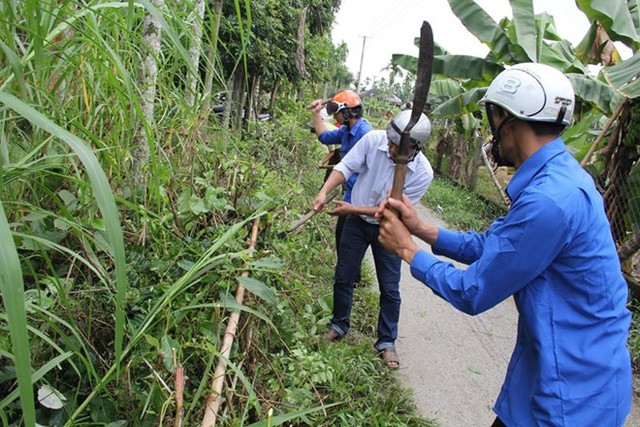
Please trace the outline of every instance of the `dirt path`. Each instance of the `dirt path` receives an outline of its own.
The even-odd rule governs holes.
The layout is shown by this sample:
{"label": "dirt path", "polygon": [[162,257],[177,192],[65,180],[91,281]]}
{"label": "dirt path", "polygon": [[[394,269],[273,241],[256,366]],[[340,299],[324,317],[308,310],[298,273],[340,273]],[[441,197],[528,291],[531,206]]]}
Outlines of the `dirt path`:
{"label": "dirt path", "polygon": [[[517,317],[516,310],[511,298],[479,316],[469,316],[457,311],[434,294],[424,285],[412,278],[407,264],[403,263],[401,289],[402,305],[397,346],[402,366],[397,372],[404,385],[414,390],[414,398],[420,413],[427,418],[435,419],[444,427],[488,427],[495,418],[492,408],[500,389],[515,340]],[[432,210],[422,206],[418,209],[424,219],[436,224],[445,225]],[[640,427],[640,411],[637,401],[625,427]],[[421,242],[426,250],[430,250],[428,245]]]}

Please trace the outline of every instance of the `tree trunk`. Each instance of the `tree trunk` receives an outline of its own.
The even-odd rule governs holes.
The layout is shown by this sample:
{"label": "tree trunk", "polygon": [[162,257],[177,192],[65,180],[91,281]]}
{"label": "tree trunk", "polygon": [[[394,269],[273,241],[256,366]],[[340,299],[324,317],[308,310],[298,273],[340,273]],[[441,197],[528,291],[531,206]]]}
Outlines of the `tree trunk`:
{"label": "tree trunk", "polygon": [[305,25],[308,6],[305,6],[302,10],[300,16],[297,33],[298,40],[295,58],[295,60],[298,71],[303,79],[307,78],[309,76],[305,66],[305,56],[304,52],[305,48]]}
{"label": "tree trunk", "polygon": [[215,66],[217,55],[217,45],[220,25],[223,2],[223,0],[214,0],[214,8],[213,12],[214,18],[212,19],[211,40],[211,44],[207,52],[207,66],[205,78],[205,82],[203,95],[206,100],[205,109],[209,109],[211,105],[212,88],[213,84],[213,78],[215,74]]}
{"label": "tree trunk", "polygon": [[233,76],[227,84],[228,89],[226,93],[224,104],[223,117],[222,124],[224,129],[228,129],[231,125],[231,121],[233,105],[233,101],[232,96],[234,83]]}
{"label": "tree trunk", "polygon": [[275,114],[275,106],[280,83],[280,75],[278,75],[275,79],[273,87],[271,91],[270,101],[269,106],[269,113],[272,118],[275,119],[276,115]]}
{"label": "tree trunk", "polygon": [[[143,44],[147,51],[147,55],[141,66],[141,87],[143,88],[142,107],[143,116],[140,121],[134,140],[134,149],[132,155],[133,166],[132,171],[132,178],[134,189],[142,194],[146,194],[147,178],[144,169],[148,166],[150,154],[148,136],[153,130],[154,116],[154,108],[158,68],[156,60],[159,56],[161,45],[161,25],[152,14],[148,13],[145,17],[143,25]],[[164,5],[163,0],[154,0],[154,6],[159,9]]]}
{"label": "tree trunk", "polygon": [[257,120],[259,115],[262,108],[260,94],[261,76],[257,70],[254,86],[254,89],[252,90],[253,96],[253,106],[254,116]]}
{"label": "tree trunk", "polygon": [[233,79],[233,87],[231,95],[231,127],[236,130],[241,128],[242,120],[242,112],[244,108],[245,79],[244,68],[240,66],[236,68]]}
{"label": "tree trunk", "polygon": [[245,106],[244,110],[243,121],[243,128],[246,128],[247,124],[249,120],[253,120],[257,118],[257,113],[255,110],[256,95],[255,94],[259,81],[259,75],[257,70],[253,70],[251,74],[251,85],[249,89],[246,94]]}
{"label": "tree trunk", "polygon": [[465,159],[468,154],[468,145],[464,136],[460,134],[456,134],[453,139],[451,154],[449,157],[449,174],[452,178],[455,181],[462,185],[466,186],[465,175]]}
{"label": "tree trunk", "polygon": [[472,143],[470,149],[470,156],[468,156],[467,167],[466,169],[468,174],[468,188],[475,192],[477,185],[479,167],[482,165],[481,155],[482,149],[482,140],[475,131],[472,139]]}
{"label": "tree trunk", "polygon": [[200,55],[202,44],[202,37],[203,29],[202,29],[204,14],[204,0],[196,0],[194,4],[194,13],[192,27],[192,37],[189,51],[190,57],[194,66],[194,73],[187,73],[187,81],[185,98],[187,105],[192,106],[194,105],[199,78],[199,69]]}
{"label": "tree trunk", "polygon": [[444,131],[440,135],[437,142],[436,147],[436,161],[434,167],[435,171],[440,174],[444,174],[445,172],[443,169],[443,163],[444,159],[451,155],[452,151],[453,142],[454,136],[451,127],[447,125],[448,120],[445,124]]}

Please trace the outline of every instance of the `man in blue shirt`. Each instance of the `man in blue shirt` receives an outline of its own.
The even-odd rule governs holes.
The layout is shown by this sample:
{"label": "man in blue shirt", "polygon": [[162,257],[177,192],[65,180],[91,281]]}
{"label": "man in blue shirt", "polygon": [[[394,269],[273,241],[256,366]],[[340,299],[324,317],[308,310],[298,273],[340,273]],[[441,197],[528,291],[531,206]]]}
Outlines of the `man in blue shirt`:
{"label": "man in blue shirt", "polygon": [[[364,135],[373,129],[371,124],[363,117],[363,111],[360,97],[355,92],[348,90],[337,92],[327,103],[320,99],[314,100],[309,106],[312,112],[312,117],[315,131],[320,142],[325,146],[340,145],[340,158],[344,157]],[[339,256],[341,234],[347,217],[339,214],[336,226],[335,237],[337,255]],[[350,203],[352,190],[358,176],[356,172],[343,185],[344,190],[343,201]],[[324,108],[329,115],[333,115],[339,127],[328,131],[320,113]],[[360,267],[358,267],[356,282],[360,282]]]}
{"label": "man in blue shirt", "polygon": [[[370,132],[359,141],[334,169],[313,202],[313,210],[323,209],[328,195],[334,188],[348,180],[354,173],[360,173],[352,192],[351,202],[333,201],[337,206],[329,214],[346,216],[334,278],[333,301],[333,314],[329,332],[324,336],[329,342],[343,337],[349,329],[355,275],[369,245],[372,250],[380,293],[380,302],[377,331],[378,339],[374,345],[388,367],[394,369],[399,367],[399,360],[395,350],[401,301],[399,291],[401,260],[397,255],[385,249],[378,241],[379,225],[374,216],[380,203],[384,201],[393,183],[395,164],[401,132],[409,121],[412,111],[405,111],[398,114],[388,126],[386,131],[378,130]],[[420,119],[410,132],[411,143],[410,158],[407,168],[403,190],[412,203],[417,203],[425,193],[433,178],[433,169],[420,149],[430,135],[431,125],[423,113]]]}
{"label": "man in blue shirt", "polygon": [[[591,178],[566,149],[559,135],[571,121],[574,105],[574,94],[569,80],[560,72],[546,65],[529,63],[513,66],[494,78],[483,99],[493,135],[492,152],[498,164],[515,166],[516,171],[507,188],[512,204],[506,216],[499,218],[484,233],[451,231],[421,222],[410,202],[389,199],[387,203],[400,213],[400,219],[383,205],[376,216],[383,219],[380,235],[381,243],[410,263],[412,275],[458,309],[470,315],[481,313],[513,295],[519,315],[517,341],[500,394],[494,407],[497,417],[494,426],[622,426],[631,408],[632,384],[630,355],[626,347],[631,316],[626,307],[628,292],[600,195]],[[411,233],[432,245],[433,252],[468,264],[468,269],[460,269],[418,248]]]}

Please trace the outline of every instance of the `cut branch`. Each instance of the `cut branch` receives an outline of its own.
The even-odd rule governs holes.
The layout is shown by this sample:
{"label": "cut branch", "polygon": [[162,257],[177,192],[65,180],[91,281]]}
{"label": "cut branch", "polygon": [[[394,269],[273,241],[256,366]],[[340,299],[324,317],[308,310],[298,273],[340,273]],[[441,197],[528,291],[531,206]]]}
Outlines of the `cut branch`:
{"label": "cut branch", "polygon": [[[218,363],[215,370],[210,387],[211,391],[206,404],[204,416],[201,427],[210,427],[215,426],[217,415],[221,402],[222,390],[224,382],[224,377],[231,350],[234,340],[239,321],[240,311],[230,313],[229,321],[225,330]],[[258,231],[259,217],[254,220],[250,238],[249,248],[254,248],[256,243]],[[243,285],[238,283],[235,300],[239,304],[243,303],[245,289]],[[241,276],[246,277],[250,274],[246,270]]]}

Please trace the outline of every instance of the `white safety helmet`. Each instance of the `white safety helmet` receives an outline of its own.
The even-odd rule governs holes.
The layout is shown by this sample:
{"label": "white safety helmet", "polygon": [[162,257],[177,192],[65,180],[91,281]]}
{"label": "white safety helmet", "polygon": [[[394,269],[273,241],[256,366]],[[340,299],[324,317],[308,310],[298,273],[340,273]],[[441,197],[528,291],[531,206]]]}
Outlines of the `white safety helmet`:
{"label": "white safety helmet", "polygon": [[575,103],[574,92],[570,81],[562,72],[548,65],[536,63],[522,63],[511,67],[503,71],[492,81],[480,103],[485,104],[493,104],[501,107],[516,118],[526,121],[557,123],[567,126],[571,124]]}
{"label": "white safety helmet", "polygon": [[[387,138],[395,144],[399,146],[402,132],[406,127],[409,122],[412,112],[411,110],[404,110],[396,115],[389,124],[386,129]],[[422,147],[429,137],[431,132],[431,123],[425,114],[421,113],[417,123],[414,125],[409,134],[412,146]]]}

